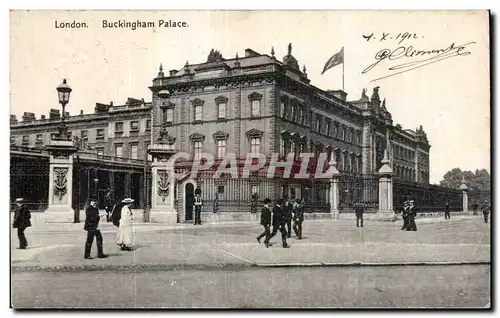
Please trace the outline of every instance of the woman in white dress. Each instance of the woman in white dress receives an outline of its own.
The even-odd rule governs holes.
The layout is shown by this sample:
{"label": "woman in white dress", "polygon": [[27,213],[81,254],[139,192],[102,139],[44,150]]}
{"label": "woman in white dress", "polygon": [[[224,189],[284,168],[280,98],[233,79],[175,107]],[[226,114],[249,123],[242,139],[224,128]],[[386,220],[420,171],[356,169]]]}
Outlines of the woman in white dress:
{"label": "woman in white dress", "polygon": [[132,213],[130,207],[134,200],[130,198],[127,198],[122,201],[124,204],[121,210],[121,215],[119,223],[117,242],[121,246],[121,250],[128,251],[132,250],[130,246],[132,242],[132,232],[133,220]]}

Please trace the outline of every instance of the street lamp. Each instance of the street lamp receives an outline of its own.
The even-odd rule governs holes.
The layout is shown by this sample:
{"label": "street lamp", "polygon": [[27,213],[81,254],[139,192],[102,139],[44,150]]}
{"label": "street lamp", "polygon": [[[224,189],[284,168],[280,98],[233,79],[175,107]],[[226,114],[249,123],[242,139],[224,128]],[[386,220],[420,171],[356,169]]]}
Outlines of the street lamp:
{"label": "street lamp", "polygon": [[58,96],[59,102],[62,106],[62,113],[61,122],[59,126],[58,127],[59,136],[58,136],[60,140],[68,140],[69,138],[67,127],[65,121],[65,106],[68,104],[69,100],[70,94],[72,90],[67,84],[67,83],[66,79],[64,79],[62,84],[57,87],[56,89],[58,93]]}
{"label": "street lamp", "polygon": [[94,186],[95,192],[95,196],[98,203],[99,201],[98,195],[99,197],[98,188],[98,183],[99,179],[97,178],[94,179],[95,188]]}

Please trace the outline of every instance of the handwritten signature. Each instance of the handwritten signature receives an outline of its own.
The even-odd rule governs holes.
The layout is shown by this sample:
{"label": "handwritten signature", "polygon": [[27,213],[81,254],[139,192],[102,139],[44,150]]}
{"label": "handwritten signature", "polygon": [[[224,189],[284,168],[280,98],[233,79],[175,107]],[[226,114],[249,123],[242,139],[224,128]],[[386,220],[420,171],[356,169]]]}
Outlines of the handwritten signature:
{"label": "handwritten signature", "polygon": [[407,72],[456,56],[466,56],[471,54],[471,51],[466,50],[468,46],[477,43],[475,42],[469,42],[464,44],[458,45],[454,43],[445,48],[426,50],[418,50],[411,46],[400,46],[393,50],[387,49],[382,49],[375,54],[375,62],[366,67],[362,72],[362,74],[366,74],[378,65],[385,60],[394,60],[421,57],[425,57],[425,58],[391,66],[388,70],[391,71],[395,71],[395,73],[371,80],[371,82],[386,78]]}

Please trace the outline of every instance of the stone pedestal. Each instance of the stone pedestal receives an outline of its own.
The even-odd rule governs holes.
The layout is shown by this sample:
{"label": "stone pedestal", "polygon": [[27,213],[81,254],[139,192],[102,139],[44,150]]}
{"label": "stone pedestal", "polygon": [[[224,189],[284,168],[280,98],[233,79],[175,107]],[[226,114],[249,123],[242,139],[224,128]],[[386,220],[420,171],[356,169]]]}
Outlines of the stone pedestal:
{"label": "stone pedestal", "polygon": [[339,189],[338,185],[339,181],[340,173],[336,167],[336,163],[332,155],[332,158],[330,162],[329,161],[330,169],[333,170],[332,178],[330,182],[330,213],[333,219],[339,219],[340,212],[339,209]]}
{"label": "stone pedestal", "polygon": [[[463,212],[469,212],[468,207],[468,188],[467,186],[464,178],[462,178],[462,181],[460,186],[460,190],[462,190],[462,198]],[[473,213],[474,212],[471,212],[471,216]]]}
{"label": "stone pedestal", "polygon": [[175,175],[174,164],[169,162],[170,157],[176,153],[172,145],[160,144],[155,144],[148,149],[148,153],[152,155],[153,159],[152,168],[152,196],[151,209],[149,215],[149,221],[152,223],[158,223],[173,224],[177,223],[178,218],[178,214],[175,208]]}
{"label": "stone pedestal", "polygon": [[382,166],[379,171],[379,205],[377,213],[377,218],[383,220],[393,221],[396,219],[393,207],[393,185],[392,180],[393,172],[389,164],[387,153],[387,148],[384,152],[384,157],[382,161]]}
{"label": "stone pedestal", "polygon": [[44,219],[46,223],[73,223],[74,219],[74,213],[72,203],[73,181],[73,155],[76,151],[72,141],[66,140],[52,140],[50,144],[47,148],[50,154],[49,189],[48,208],[44,213]]}

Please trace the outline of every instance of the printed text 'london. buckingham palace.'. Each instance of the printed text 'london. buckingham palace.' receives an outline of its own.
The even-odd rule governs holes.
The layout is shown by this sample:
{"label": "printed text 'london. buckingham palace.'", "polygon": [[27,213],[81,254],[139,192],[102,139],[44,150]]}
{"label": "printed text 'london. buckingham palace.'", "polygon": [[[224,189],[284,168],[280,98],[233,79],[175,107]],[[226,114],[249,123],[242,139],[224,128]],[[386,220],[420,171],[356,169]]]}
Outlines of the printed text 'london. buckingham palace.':
{"label": "printed text 'london. buckingham palace.'", "polygon": [[133,21],[120,20],[114,21],[102,20],[102,28],[128,28],[134,30],[141,28],[153,28],[158,27],[173,28],[177,28],[188,27],[188,23],[184,21],[163,20],[162,19],[155,21],[143,21],[139,20]]}

